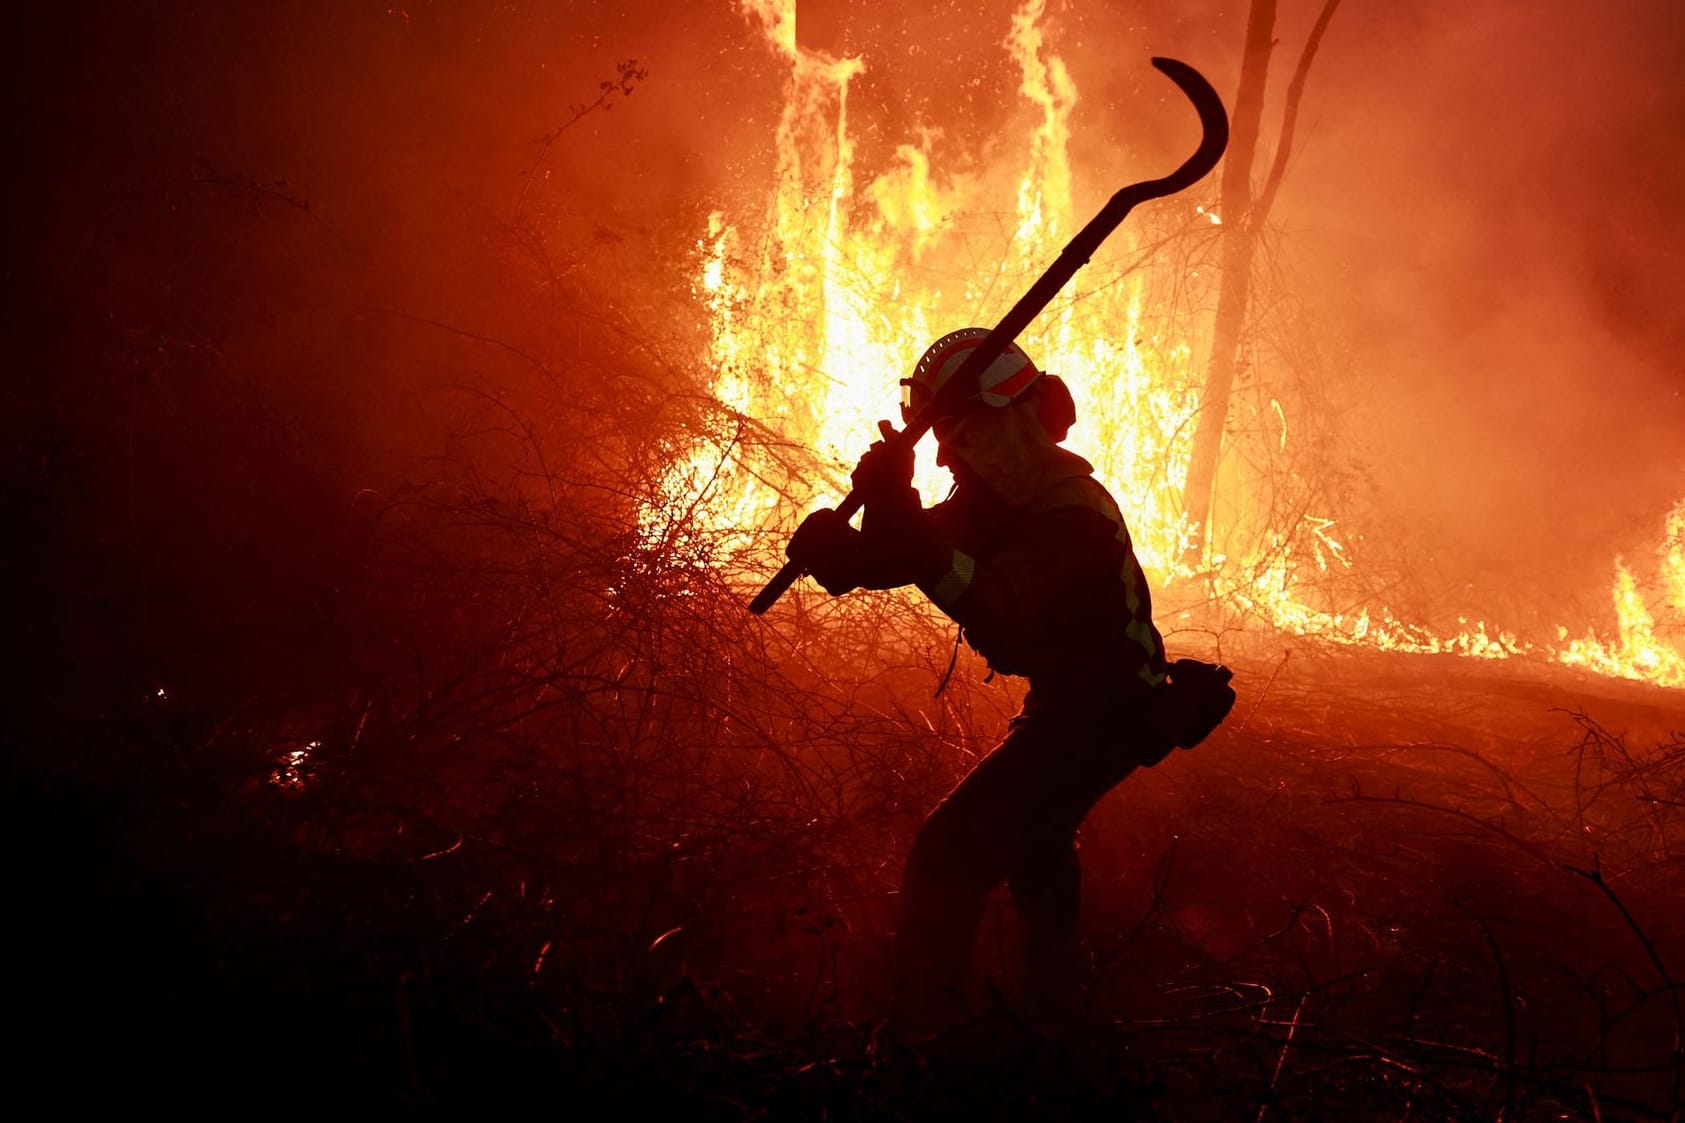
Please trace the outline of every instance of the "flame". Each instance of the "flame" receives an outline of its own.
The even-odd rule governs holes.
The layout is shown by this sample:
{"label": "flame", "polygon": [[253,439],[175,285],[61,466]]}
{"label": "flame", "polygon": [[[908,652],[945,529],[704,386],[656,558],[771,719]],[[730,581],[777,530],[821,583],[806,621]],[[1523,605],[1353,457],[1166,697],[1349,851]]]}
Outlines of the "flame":
{"label": "flame", "polygon": [[270,785],[286,789],[299,789],[305,786],[308,778],[305,770],[313,753],[321,748],[321,742],[314,740],[301,744],[280,754],[278,766],[269,774]]}
{"label": "flame", "polygon": [[[1640,680],[1671,687],[1685,687],[1685,499],[1681,499],[1666,518],[1666,536],[1656,551],[1659,563],[1649,596],[1621,557],[1616,557],[1616,574],[1612,592],[1617,621],[1617,636],[1613,643],[1600,640],[1594,631],[1569,642],[1567,627],[1559,627],[1559,638],[1568,644],[1555,654],[1559,662],[1604,674]],[[1652,612],[1651,603],[1660,599],[1662,607]]]}
{"label": "flame", "polygon": [[[733,222],[716,212],[697,247],[700,266],[695,290],[710,317],[714,394],[725,407],[813,450],[828,471],[799,495],[768,487],[728,442],[711,438],[677,466],[664,499],[686,509],[704,487],[711,526],[764,526],[783,507],[835,503],[846,491],[846,470],[892,409],[894,385],[930,341],[954,327],[995,322],[1078,228],[1069,151],[1071,114],[1078,93],[1063,60],[1048,51],[1041,28],[1045,0],[1027,0],[1014,15],[1006,43],[1029,117],[1021,167],[968,175],[942,172],[932,160],[933,130],[897,147],[892,167],[858,185],[848,112],[848,86],[867,66],[860,57],[835,58],[796,43],[792,0],[754,0],[743,7],[790,69],[777,134],[776,178],[767,211],[758,223]],[[1132,496],[1131,527],[1144,564],[1168,569],[1187,536],[1180,509],[1199,383],[1192,346],[1146,315],[1148,275],[1118,269],[1132,245],[1126,230],[1113,237],[1121,251],[1085,270],[1021,340],[1041,367],[1063,375],[1084,407],[1069,442],[1117,493]],[[939,499],[950,483],[927,437],[916,482],[929,502]],[[646,518],[645,535],[661,533],[662,515]]]}
{"label": "flame", "polygon": [[[994,324],[1081,226],[1071,154],[1071,115],[1080,95],[1064,61],[1049,48],[1042,26],[1046,0],[1022,0],[1002,43],[1019,79],[1021,135],[1001,145],[1014,161],[963,173],[942,169],[932,155],[939,133],[928,128],[895,148],[891,166],[870,177],[857,167],[849,113],[849,85],[868,70],[865,58],[814,51],[796,40],[795,0],[742,0],[742,10],[787,68],[772,189],[759,218],[715,211],[698,241],[695,292],[708,316],[713,392],[728,421],[682,452],[644,517],[644,537],[668,541],[697,520],[716,533],[712,550],[771,561],[765,549],[797,512],[835,503],[847,490],[846,471],[893,405],[895,383],[932,339],[959,326]],[[1190,531],[1181,507],[1203,377],[1202,314],[1185,311],[1186,304],[1206,305],[1216,277],[1187,261],[1130,267],[1152,235],[1218,230],[1222,220],[1209,204],[1191,199],[1155,204],[1154,215],[1132,218],[1020,339],[1042,368],[1064,376],[1080,406],[1067,446],[1089,459],[1126,512],[1141,561],[1163,586],[1195,576],[1181,566]],[[1267,527],[1236,557],[1209,547],[1200,576],[1221,601],[1286,633],[1387,650],[1503,659],[1535,652],[1534,646],[1484,620],[1459,619],[1457,631],[1442,632],[1399,619],[1385,606],[1319,609],[1310,587],[1355,565],[1333,518],[1303,514],[1291,527]],[[1613,648],[1588,637],[1554,653],[1561,662],[1671,685],[1685,685],[1679,653],[1663,641],[1624,567],[1616,586],[1622,638]],[[745,437],[763,428],[815,454],[820,469],[775,486]],[[939,499],[949,482],[927,437],[916,482],[929,503]],[[1666,564],[1675,605],[1685,602],[1685,564],[1679,548],[1684,504],[1669,524],[1674,546]],[[1289,407],[1273,397],[1259,407],[1279,451],[1289,447]]]}

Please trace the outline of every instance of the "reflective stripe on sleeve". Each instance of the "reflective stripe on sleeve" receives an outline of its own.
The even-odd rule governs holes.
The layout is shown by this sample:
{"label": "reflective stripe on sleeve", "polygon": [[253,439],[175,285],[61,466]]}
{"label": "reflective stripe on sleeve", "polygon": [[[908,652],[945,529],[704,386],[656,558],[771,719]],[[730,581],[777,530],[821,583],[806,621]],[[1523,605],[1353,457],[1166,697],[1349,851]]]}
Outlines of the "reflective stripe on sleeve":
{"label": "reflective stripe on sleeve", "polygon": [[930,592],[931,599],[940,607],[948,608],[966,592],[974,576],[976,564],[975,559],[962,551],[954,550],[951,567]]}

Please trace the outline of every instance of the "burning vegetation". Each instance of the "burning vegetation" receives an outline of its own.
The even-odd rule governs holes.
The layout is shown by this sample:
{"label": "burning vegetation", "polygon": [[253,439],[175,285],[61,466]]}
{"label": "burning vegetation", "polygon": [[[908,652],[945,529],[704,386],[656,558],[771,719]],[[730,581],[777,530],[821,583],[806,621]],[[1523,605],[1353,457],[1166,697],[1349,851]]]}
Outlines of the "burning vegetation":
{"label": "burning vegetation", "polygon": [[[1677,1119],[1685,1101],[1685,869],[1685,418],[1669,367],[1678,319],[1676,153],[1596,215],[1597,239],[1551,243],[1600,282],[1595,296],[1532,280],[1470,319],[1471,289],[1401,300],[1430,262],[1446,291],[1465,284],[1442,240],[1497,195],[1439,174],[1377,186],[1424,127],[1400,110],[1370,126],[1369,39],[1425,46],[1461,18],[1471,52],[1514,30],[1434,3],[1413,15],[1255,2],[1243,14],[1148,2],[1105,13],[1038,0],[882,14],[753,0],[675,15],[653,2],[589,16],[515,4],[325,5],[281,12],[72,9],[30,16],[19,74],[27,167],[12,218],[6,516],[23,667],[5,721],[33,1072],[143,1100],[350,1099],[361,1107],[520,1104],[706,1117],[943,1117],[965,1110],[1055,1117]],[[1074,448],[1121,501],[1171,650],[1234,665],[1240,704],[1211,742],[1132,777],[1092,814],[1083,835],[1092,1032],[1057,1039],[1019,1019],[1013,914],[994,907],[975,961],[996,988],[962,1032],[911,1046],[878,1035],[901,864],[922,816],[996,741],[1021,700],[909,589],[827,598],[804,582],[764,618],[745,611],[803,514],[836,501],[914,356],[950,328],[996,320],[1118,185],[1169,170],[1196,139],[1194,116],[1145,61],[1184,56],[1213,78],[1254,169],[1142,207],[1019,340],[1077,399]],[[1584,34],[1563,89],[1643,86],[1630,118],[1582,142],[1615,154],[1685,100],[1665,66],[1662,92],[1616,77],[1679,38],[1638,7]],[[1515,351],[1542,388],[1493,372],[1518,405],[1472,447],[1398,453],[1414,402],[1451,441],[1475,423],[1445,418],[1452,382]],[[1463,120],[1475,164],[1495,183],[1532,150]],[[1385,380],[1405,334],[1443,342],[1419,380],[1403,392]],[[1428,197],[1419,256],[1368,214]],[[1563,329],[1550,356],[1516,343],[1524,310]],[[1558,196],[1547,193],[1505,248],[1523,260]],[[1532,446],[1606,438],[1624,393],[1623,437],[1541,459]],[[926,445],[917,483],[932,503],[948,484]],[[1482,74],[1527,71],[1519,45]],[[1483,506],[1511,474],[1505,521]],[[1468,456],[1454,487],[1439,458]]]}
{"label": "burning vegetation", "polygon": [[[1071,114],[1080,90],[1044,36],[1045,3],[1029,2],[1014,11],[1002,45],[1023,103],[992,161],[965,161],[958,172],[932,167],[933,131],[896,143],[887,168],[868,178],[859,168],[848,95],[867,62],[803,47],[796,41],[794,5],[749,5],[745,10],[788,71],[776,134],[775,169],[765,210],[739,220],[716,210],[698,241],[697,295],[708,312],[713,394],[737,424],[757,423],[818,454],[831,470],[771,482],[745,434],[728,424],[679,464],[650,521],[676,505],[744,535],[733,546],[752,551],[755,529],[789,530],[791,515],[840,498],[838,481],[884,408],[884,372],[899,370],[947,325],[996,321],[1083,224],[1075,203]],[[1355,646],[1502,659],[1523,654],[1666,686],[1685,686],[1679,617],[1685,606],[1685,557],[1679,544],[1685,497],[1668,517],[1657,570],[1645,593],[1619,561],[1614,593],[1617,637],[1533,642],[1463,611],[1454,631],[1398,618],[1387,603],[1369,598],[1337,517],[1340,499],[1307,463],[1293,431],[1317,406],[1293,380],[1292,358],[1267,355],[1271,341],[1249,339],[1247,361],[1264,369],[1229,406],[1238,417],[1225,454],[1232,478],[1219,498],[1223,538],[1206,536],[1187,495],[1218,290],[1224,277],[1222,208],[1208,190],[1205,199],[1179,199],[1131,225],[1028,332],[1023,342],[1047,370],[1066,373],[1082,411],[1070,441],[1116,493],[1131,497],[1131,527],[1144,563],[1176,590],[1198,577],[1195,601],[1208,597],[1258,626]],[[948,485],[927,444],[922,490],[933,503]],[[1303,331],[1288,308],[1253,330]],[[1300,360],[1326,378],[1326,361],[1313,354]],[[1263,191],[1262,209],[1279,185],[1283,164]],[[1653,604],[1669,619],[1658,635]]]}

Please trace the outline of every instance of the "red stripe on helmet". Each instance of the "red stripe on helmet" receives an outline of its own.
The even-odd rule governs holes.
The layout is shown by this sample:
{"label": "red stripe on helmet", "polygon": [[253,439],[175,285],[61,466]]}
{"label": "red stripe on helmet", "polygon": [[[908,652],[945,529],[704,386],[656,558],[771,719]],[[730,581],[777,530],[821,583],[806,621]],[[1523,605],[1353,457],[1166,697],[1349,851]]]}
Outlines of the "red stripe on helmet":
{"label": "red stripe on helmet", "polygon": [[988,395],[1001,397],[1009,401],[1019,396],[1039,377],[1040,373],[1026,358],[1020,367],[1011,374],[992,385],[985,385],[980,388]]}

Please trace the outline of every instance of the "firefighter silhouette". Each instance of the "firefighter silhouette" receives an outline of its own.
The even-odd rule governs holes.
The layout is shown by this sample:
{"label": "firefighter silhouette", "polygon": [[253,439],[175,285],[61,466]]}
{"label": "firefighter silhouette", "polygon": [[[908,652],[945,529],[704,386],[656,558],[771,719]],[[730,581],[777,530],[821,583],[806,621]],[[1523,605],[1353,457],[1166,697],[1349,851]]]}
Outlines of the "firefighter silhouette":
{"label": "firefighter silhouette", "polygon": [[[977,393],[956,413],[937,421],[938,463],[950,468],[956,483],[950,498],[926,510],[912,485],[913,457],[880,442],[865,453],[852,477],[864,509],[858,532],[833,510],[814,511],[794,535],[787,552],[831,593],[914,584],[961,626],[966,640],[999,673],[1028,677],[1029,692],[1003,741],[929,814],[913,845],[903,877],[895,962],[898,1005],[915,1022],[959,1017],[970,950],[990,891],[1004,879],[1027,927],[1026,993],[1040,1003],[1063,1007],[1079,995],[1086,968],[1077,937],[1080,890],[1077,829],[1094,804],[1138,765],[1157,763],[1173,744],[1200,738],[1161,719],[1168,671],[1163,642],[1152,621],[1150,592],[1117,505],[1084,459],[1059,446],[1076,418],[1071,395],[1060,379],[1042,372],[1013,344],[981,374]],[[972,327],[946,335],[928,349],[902,384],[904,420],[928,401],[988,332]],[[1214,728],[1232,701],[1225,670],[1220,671],[1216,701],[1202,714]]]}

